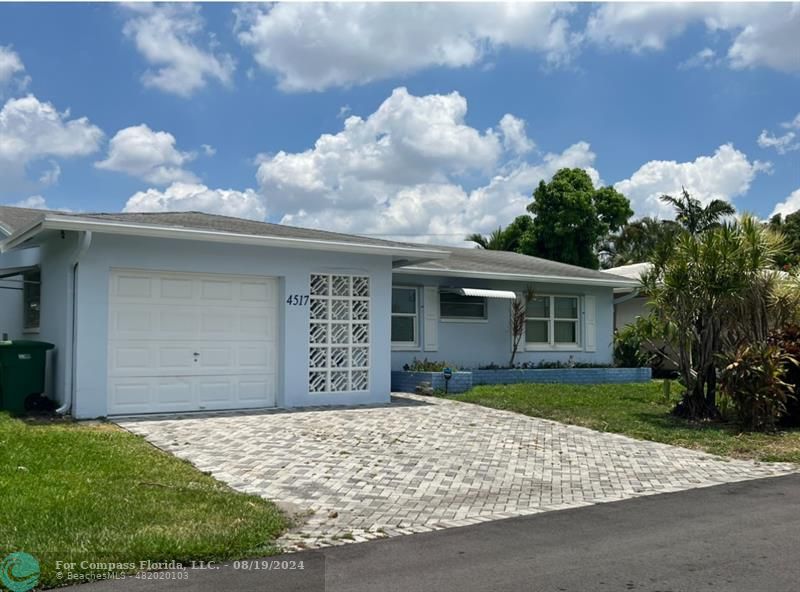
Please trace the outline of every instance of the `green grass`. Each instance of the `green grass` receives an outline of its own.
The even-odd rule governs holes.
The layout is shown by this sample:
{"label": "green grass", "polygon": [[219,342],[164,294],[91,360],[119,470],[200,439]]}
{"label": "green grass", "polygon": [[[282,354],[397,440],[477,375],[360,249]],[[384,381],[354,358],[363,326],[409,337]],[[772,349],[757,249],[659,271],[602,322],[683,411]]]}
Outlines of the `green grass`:
{"label": "green grass", "polygon": [[[41,586],[50,587],[68,583],[56,576],[55,561],[116,562],[218,560],[276,553],[274,540],[287,526],[287,518],[268,500],[237,493],[189,464],[150,446],[142,439],[107,423],[89,424],[60,422],[39,423],[20,421],[0,412],[0,559],[10,551],[24,551],[37,557],[42,569]],[[76,569],[87,574],[91,569]]]}
{"label": "green grass", "polygon": [[464,394],[453,396],[453,399],[609,432],[706,451],[714,454],[773,462],[777,461],[800,462],[800,430],[792,430],[769,434],[743,432],[732,423],[693,423],[668,415],[677,400],[678,384],[673,385],[671,402],[664,399],[661,380],[647,383],[594,385],[534,384],[479,386]]}

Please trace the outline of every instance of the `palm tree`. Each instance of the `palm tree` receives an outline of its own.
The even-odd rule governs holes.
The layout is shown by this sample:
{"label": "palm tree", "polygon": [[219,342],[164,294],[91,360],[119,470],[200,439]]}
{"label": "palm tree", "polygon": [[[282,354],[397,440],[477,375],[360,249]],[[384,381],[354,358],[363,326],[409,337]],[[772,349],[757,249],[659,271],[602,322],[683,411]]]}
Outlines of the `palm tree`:
{"label": "palm tree", "polygon": [[691,234],[695,236],[711,228],[718,227],[723,217],[735,214],[735,208],[729,203],[723,200],[717,199],[712,200],[705,207],[699,200],[692,197],[685,188],[682,188],[682,196],[677,198],[669,195],[661,195],[660,200],[673,206],[676,211],[676,221]]}
{"label": "palm tree", "polygon": [[654,261],[654,269],[643,278],[645,290],[650,296],[652,311],[650,318],[656,326],[663,328],[662,336],[667,336],[676,353],[675,362],[686,390],[676,413],[695,419],[716,417],[717,356],[729,343],[747,338],[752,341],[766,334],[770,326],[768,320],[776,314],[775,281],[765,281],[764,270],[772,267],[776,258],[785,250],[784,238],[749,216],[745,215],[737,222],[719,224],[695,235],[687,228],[677,233],[672,247],[663,259]]}
{"label": "palm tree", "polygon": [[465,240],[473,242],[476,244],[476,248],[480,248],[488,250],[507,250],[507,241],[504,233],[502,227],[499,227],[489,235],[485,236],[479,233],[474,233],[467,236]]}
{"label": "palm tree", "polygon": [[606,254],[606,258],[609,266],[613,267],[652,260],[655,255],[666,246],[671,244],[680,227],[675,221],[664,221],[651,217],[644,217],[627,224],[620,229],[619,233],[608,236],[601,248]]}

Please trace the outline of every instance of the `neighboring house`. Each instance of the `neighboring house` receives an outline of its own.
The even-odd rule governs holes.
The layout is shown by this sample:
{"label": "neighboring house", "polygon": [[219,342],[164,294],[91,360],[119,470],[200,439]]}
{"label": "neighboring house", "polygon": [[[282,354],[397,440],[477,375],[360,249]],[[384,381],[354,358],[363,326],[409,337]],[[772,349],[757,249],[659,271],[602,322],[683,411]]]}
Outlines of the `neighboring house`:
{"label": "neighboring house", "polygon": [[510,355],[509,293],[533,284],[536,292],[519,361],[568,360],[610,362],[614,288],[635,286],[635,282],[603,273],[514,254],[394,242],[199,213],[109,214],[78,214],[0,207],[0,280],[21,290],[0,290],[4,309],[0,333],[54,342],[52,395],[77,418],[143,413],[388,402],[391,368],[398,368],[417,355],[463,364],[505,363]]}
{"label": "neighboring house", "polygon": [[611,268],[605,271],[619,277],[623,277],[637,282],[638,286],[634,288],[626,287],[615,288],[614,325],[614,329],[618,330],[634,322],[638,316],[647,316],[649,312],[647,304],[649,300],[647,296],[640,292],[641,282],[641,277],[652,269],[652,263],[644,262]]}

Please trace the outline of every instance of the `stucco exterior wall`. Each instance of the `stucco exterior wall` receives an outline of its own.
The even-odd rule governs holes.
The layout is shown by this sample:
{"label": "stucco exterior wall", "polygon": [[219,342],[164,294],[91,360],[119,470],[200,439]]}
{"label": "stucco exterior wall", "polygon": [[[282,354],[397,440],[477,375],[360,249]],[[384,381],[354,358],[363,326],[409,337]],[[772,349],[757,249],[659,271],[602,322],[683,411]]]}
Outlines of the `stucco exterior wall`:
{"label": "stucco exterior wall", "polygon": [[[504,365],[508,363],[511,354],[510,301],[489,298],[486,321],[466,321],[438,320],[438,347],[436,351],[424,351],[422,345],[414,349],[392,350],[392,370],[401,370],[404,364],[412,362],[413,358],[445,361],[459,368],[476,368],[490,364]],[[525,351],[522,343],[515,359],[516,363],[536,363],[542,361],[567,361],[571,356],[575,361],[601,364],[612,363],[613,313],[613,289],[608,287],[544,283],[525,283],[417,275],[394,273],[393,284],[400,286],[419,286],[419,317],[422,318],[422,286],[452,287],[466,287],[520,291],[530,284],[539,295],[593,295],[596,299],[596,352],[584,351],[583,347],[571,350]],[[424,344],[424,323],[420,322],[417,327],[420,334],[419,344]],[[581,344],[585,343],[585,324],[581,321]]]}
{"label": "stucco exterior wall", "polygon": [[[95,234],[90,247],[80,260],[77,277],[76,394],[73,411],[76,417],[85,418],[107,415],[107,385],[109,294],[111,268],[263,276],[280,278],[280,372],[277,405],[281,407],[340,404],[370,404],[388,402],[390,394],[390,345],[391,262],[389,257],[207,243],[184,240],[156,239]],[[370,389],[364,393],[308,393],[308,306],[288,306],[284,304],[287,294],[309,294],[309,274],[320,273],[355,273],[369,275],[371,286],[371,348]],[[68,232],[66,239],[52,238],[43,246],[42,269],[42,337],[55,343],[62,353],[69,345],[67,322],[70,266],[66,256],[77,247],[77,235]],[[56,375],[56,392],[60,400],[70,383],[68,368],[60,363]]]}
{"label": "stucco exterior wall", "polygon": [[620,329],[634,322],[637,316],[643,317],[648,315],[650,310],[647,305],[648,297],[637,297],[616,305],[615,324],[615,329]]}

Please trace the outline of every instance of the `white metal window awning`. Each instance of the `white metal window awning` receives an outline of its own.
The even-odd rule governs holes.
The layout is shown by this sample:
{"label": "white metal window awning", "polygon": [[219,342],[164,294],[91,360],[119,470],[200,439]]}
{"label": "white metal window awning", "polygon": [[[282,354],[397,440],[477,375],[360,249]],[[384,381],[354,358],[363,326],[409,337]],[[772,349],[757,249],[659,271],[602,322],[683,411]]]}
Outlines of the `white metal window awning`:
{"label": "white metal window awning", "polygon": [[464,296],[471,296],[489,298],[493,298],[513,300],[516,299],[516,293],[512,291],[469,288],[457,288],[452,291]]}

